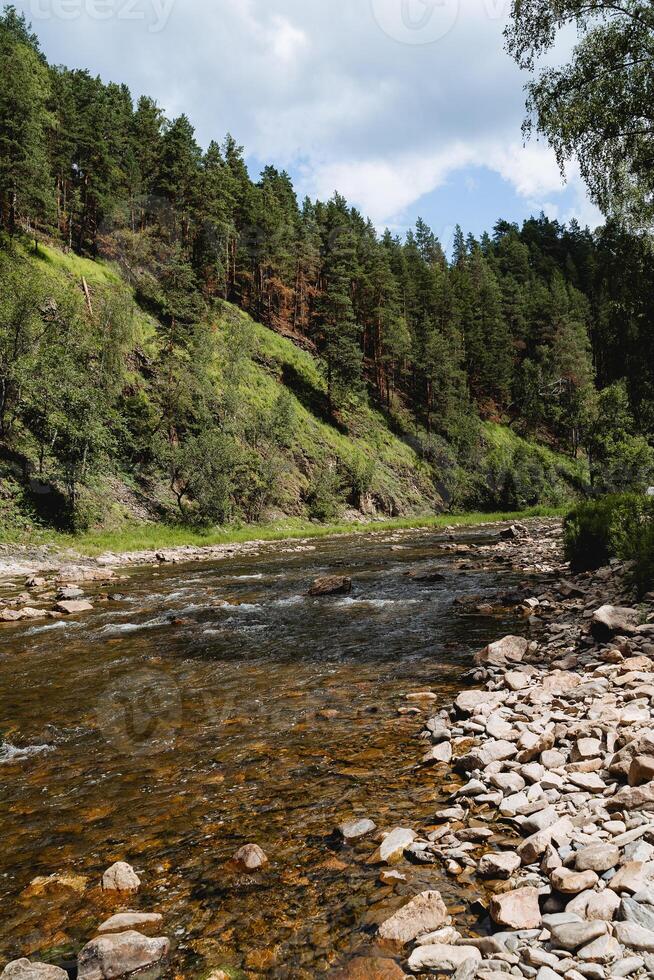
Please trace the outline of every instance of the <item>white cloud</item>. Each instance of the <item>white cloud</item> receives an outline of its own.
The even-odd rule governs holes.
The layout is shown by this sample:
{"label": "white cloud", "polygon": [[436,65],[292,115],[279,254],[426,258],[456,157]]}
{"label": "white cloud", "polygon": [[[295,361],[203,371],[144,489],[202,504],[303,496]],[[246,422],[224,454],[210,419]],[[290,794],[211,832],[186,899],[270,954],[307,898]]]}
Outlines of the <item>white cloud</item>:
{"label": "white cloud", "polygon": [[[508,0],[175,0],[164,30],[150,33],[147,22],[114,17],[101,23],[87,15],[63,22],[54,16],[33,18],[49,59],[99,72],[104,78],[127,82],[135,94],[152,93],[170,115],[187,112],[203,145],[230,130],[256,161],[273,162],[301,174],[301,192],[330,195],[336,187],[378,224],[399,222],[427,194],[447,183],[453,187],[452,211],[458,195],[468,194],[464,179],[457,185],[455,177],[463,168],[486,167],[500,175],[526,205],[542,200],[557,208],[563,186],[552,154],[543,144],[520,145],[524,79],[503,48],[502,31]],[[571,176],[575,211],[595,217],[577,175]],[[48,0],[25,0],[26,9],[49,11]],[[134,0],[146,14],[149,0]]]}

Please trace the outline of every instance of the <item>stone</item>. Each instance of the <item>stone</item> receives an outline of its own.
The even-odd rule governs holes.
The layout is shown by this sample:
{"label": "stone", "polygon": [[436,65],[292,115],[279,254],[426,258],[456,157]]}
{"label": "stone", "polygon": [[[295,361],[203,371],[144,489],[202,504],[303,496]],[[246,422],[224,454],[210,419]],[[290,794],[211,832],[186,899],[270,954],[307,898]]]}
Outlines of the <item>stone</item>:
{"label": "stone", "polygon": [[392,864],[397,862],[402,859],[405,850],[416,838],[416,833],[410,829],[404,828],[396,828],[385,836],[376,853],[377,859],[388,864]]}
{"label": "stone", "polygon": [[571,754],[571,758],[573,762],[577,762],[589,759],[595,759],[600,755],[601,749],[601,742],[596,738],[583,737],[578,740],[573,747]]}
{"label": "stone", "polygon": [[516,871],[521,867],[521,859],[516,853],[508,852],[500,852],[485,854],[481,859],[478,866],[478,872],[481,876],[486,878],[507,879]]}
{"label": "stone", "polygon": [[638,957],[628,957],[612,964],[612,976],[618,978],[624,978],[636,973],[645,967],[644,960]]}
{"label": "stone", "polygon": [[116,862],[105,871],[102,878],[102,889],[106,891],[113,891],[134,893],[138,891],[141,883],[139,878],[132,867],[128,864],[124,862]]}
{"label": "stone", "polygon": [[586,847],[577,852],[575,859],[575,867],[578,872],[591,871],[601,874],[613,868],[619,863],[620,857],[620,849],[616,846],[612,844],[594,844]]}
{"label": "stone", "polygon": [[329,977],[333,980],[403,980],[407,976],[397,963],[390,958],[372,957],[357,957]]}
{"label": "stone", "polygon": [[631,921],[625,922],[618,922],[614,924],[614,934],[619,943],[628,948],[647,953],[654,953],[654,931],[647,929],[635,922]]}
{"label": "stone", "polygon": [[55,603],[55,611],[68,615],[74,615],[93,610],[93,605],[87,600],[66,600]]}
{"label": "stone", "polygon": [[621,866],[611,880],[609,886],[612,890],[619,893],[626,892],[634,894],[649,886],[651,889],[651,883],[654,876],[654,864],[649,864],[633,861],[635,862],[629,862]]}
{"label": "stone", "polygon": [[84,598],[84,593],[82,589],[76,586],[64,586],[58,590],[56,596],[57,600],[75,600]]}
{"label": "stone", "polygon": [[613,937],[607,934],[600,937],[577,952],[577,958],[585,963],[595,963],[607,965],[621,958],[623,954],[620,943]]}
{"label": "stone", "polygon": [[0,975],[1,980],[68,980],[68,975],[66,971],[55,966],[43,963],[33,962],[26,958],[22,958],[8,963]]}
{"label": "stone", "polygon": [[407,881],[406,875],[403,874],[395,870],[383,870],[379,876],[379,880],[382,884],[395,887],[399,882]]}
{"label": "stone", "polygon": [[34,878],[21,894],[26,897],[34,897],[56,892],[62,890],[67,890],[79,895],[83,894],[87,887],[89,881],[88,877],[75,874],[71,872],[64,872]]}
{"label": "stone", "polygon": [[428,765],[449,764],[452,758],[453,752],[451,743],[448,741],[441,741],[440,743],[432,747],[423,757],[421,761],[421,765]]}
{"label": "stone", "polygon": [[268,862],[267,856],[260,846],[251,843],[245,845],[236,852],[232,859],[243,871],[252,871],[257,870],[265,866]]}
{"label": "stone", "polygon": [[651,783],[654,779],[654,756],[650,756],[638,755],[632,761],[628,775],[629,787],[638,787],[644,784]]}
{"label": "stone", "polygon": [[[602,891],[594,891],[580,895],[566,906],[568,911],[578,911],[586,921],[602,921],[609,922],[613,920],[620,904],[620,897],[608,888]],[[575,904],[580,901],[579,907]]]}
{"label": "stone", "polygon": [[654,906],[647,905],[637,901],[625,895],[620,904],[620,918],[625,921],[633,922],[650,931],[654,931]]}
{"label": "stone", "polygon": [[515,692],[526,689],[531,683],[529,676],[521,671],[507,671],[504,676],[504,681],[509,689]]}
{"label": "stone", "polygon": [[479,664],[501,667],[509,662],[518,663],[522,661],[529,645],[527,638],[510,635],[492,643],[475,655],[475,661]]}
{"label": "stone", "polygon": [[507,692],[493,692],[482,690],[468,690],[460,693],[455,700],[455,705],[459,712],[464,715],[468,715],[473,714],[476,710],[482,706],[486,707],[490,712],[501,705],[507,696]]}
{"label": "stone", "polygon": [[378,935],[382,939],[405,945],[413,941],[420,935],[434,931],[447,924],[449,918],[447,910],[439,891],[432,890],[424,892],[416,897],[383,922],[379,928]]}
{"label": "stone", "polygon": [[567,761],[567,757],[562,753],[554,749],[550,749],[542,753],[540,760],[540,762],[544,767],[547,770],[557,769],[563,767]]}
{"label": "stone", "polygon": [[624,786],[607,802],[606,807],[609,812],[614,813],[619,810],[629,813],[635,810],[654,810],[654,782],[647,783],[643,786]]}
{"label": "stone", "polygon": [[595,772],[585,773],[581,772],[579,773],[571,773],[568,777],[570,782],[585,792],[594,793],[603,793],[607,788],[605,782]]}
{"label": "stone", "polygon": [[469,772],[479,769],[483,769],[495,762],[505,761],[515,756],[518,751],[514,743],[506,740],[489,739],[478,747],[456,761],[456,768]]}
{"label": "stone", "polygon": [[376,830],[376,825],[372,820],[366,819],[361,819],[343,823],[339,826],[338,830],[342,837],[347,841],[356,841],[372,833]]}
{"label": "stone", "polygon": [[489,781],[495,787],[509,793],[514,794],[520,793],[524,788],[526,784],[522,776],[515,772],[508,773],[499,773],[491,775]]}
{"label": "stone", "polygon": [[415,569],[408,572],[407,576],[414,581],[421,583],[438,583],[446,581],[446,576],[441,572],[434,569],[425,568],[427,569]]}
{"label": "stone", "polygon": [[352,589],[352,579],[345,576],[324,576],[316,579],[310,589],[308,594],[313,597],[317,597],[335,595],[346,595],[351,593]]}
{"label": "stone", "polygon": [[526,887],[492,896],[490,906],[491,917],[496,924],[513,929],[536,929],[540,927],[542,919],[539,904],[539,892],[537,888],[531,887]]}
{"label": "stone", "polygon": [[608,925],[604,922],[570,922],[550,926],[551,938],[551,945],[556,948],[572,952],[594,941],[608,932]]}
{"label": "stone", "polygon": [[593,614],[591,622],[591,630],[596,639],[604,642],[617,634],[629,635],[634,633],[639,624],[640,616],[638,610],[610,605],[604,605]]}
{"label": "stone", "polygon": [[453,946],[441,944],[433,944],[431,945],[421,946],[414,950],[408,961],[409,968],[416,973],[431,971],[442,973],[454,973],[464,964],[476,965],[482,962],[482,956],[479,950],[473,946]]}
{"label": "stone", "polygon": [[566,868],[560,868],[553,871],[550,880],[553,888],[564,894],[577,894],[595,887],[599,880],[598,876],[594,871],[574,872]]}
{"label": "stone", "polygon": [[161,937],[150,939],[136,931],[129,931],[100,937],[93,940],[83,947],[78,956],[78,980],[111,980],[162,964],[168,954],[170,946],[168,939]]}
{"label": "stone", "polygon": [[113,915],[99,926],[98,933],[111,933],[150,927],[157,927],[162,923],[163,919],[162,915],[157,913],[133,912],[124,912]]}

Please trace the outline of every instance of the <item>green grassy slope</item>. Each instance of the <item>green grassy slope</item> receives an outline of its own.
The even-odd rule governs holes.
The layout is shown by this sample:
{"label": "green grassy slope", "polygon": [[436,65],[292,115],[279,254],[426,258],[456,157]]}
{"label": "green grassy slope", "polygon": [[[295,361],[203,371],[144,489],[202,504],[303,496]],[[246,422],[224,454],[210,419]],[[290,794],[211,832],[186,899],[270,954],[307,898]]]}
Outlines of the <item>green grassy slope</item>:
{"label": "green grassy slope", "polygon": [[[280,450],[282,461],[276,502],[266,517],[281,524],[280,532],[305,533],[312,513],[308,503],[313,487],[328,473],[347,474],[337,513],[330,516],[330,524],[352,517],[355,506],[379,518],[412,519],[445,511],[451,503],[449,492],[454,484],[463,488],[454,499],[455,506],[510,511],[536,505],[557,507],[569,502],[585,480],[584,465],[548,448],[528,442],[504,426],[480,422],[478,447],[462,468],[446,459],[447,473],[423,450],[431,444],[428,435],[402,414],[400,405],[390,417],[371,404],[359,404],[343,412],[335,425],[326,412],[326,383],[318,361],[311,353],[258,323],[232,305],[220,303],[212,320],[218,351],[213,371],[217,391],[224,389],[228,375],[245,430],[258,419],[274,412],[282,393],[292,420],[291,436]],[[138,548],[156,540],[157,544],[220,540],[222,532],[195,534],[183,529],[157,533],[153,526],[167,514],[174,523],[175,511],[164,481],[147,483],[117,464],[96,482],[93,492],[99,508],[96,526],[86,546],[93,550],[107,548],[111,537]],[[132,291],[112,264],[90,260],[41,244],[38,254],[20,249],[19,260],[55,292],[67,289],[80,291],[85,280],[92,300],[106,290],[131,297]],[[36,519],[15,467],[0,461],[0,537],[9,540],[49,536],[47,523]],[[146,358],[155,356],[159,342],[154,318],[136,306],[136,341]],[[358,495],[351,492],[362,472],[363,491]]]}

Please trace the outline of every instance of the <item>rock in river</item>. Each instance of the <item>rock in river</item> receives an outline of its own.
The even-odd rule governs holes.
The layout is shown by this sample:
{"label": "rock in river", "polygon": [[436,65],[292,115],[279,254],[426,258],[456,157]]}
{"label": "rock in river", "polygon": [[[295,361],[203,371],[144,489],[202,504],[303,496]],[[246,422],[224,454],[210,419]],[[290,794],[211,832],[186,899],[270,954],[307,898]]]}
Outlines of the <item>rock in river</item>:
{"label": "rock in river", "polygon": [[113,980],[159,964],[165,959],[169,950],[169,941],[162,937],[150,939],[135,931],[121,933],[100,937],[89,942],[80,952],[78,958],[78,980]]}
{"label": "rock in river", "polygon": [[360,839],[375,831],[376,827],[375,823],[371,820],[367,819],[361,819],[343,823],[339,826],[338,831],[345,840],[350,841],[355,841]]}
{"label": "rock in river", "polygon": [[407,976],[395,961],[387,958],[377,957],[357,957],[332,975],[332,980],[403,980]]}
{"label": "rock in river", "polygon": [[132,867],[125,862],[117,862],[104,872],[102,879],[102,888],[106,891],[129,892],[137,892],[141,883],[139,878]]}
{"label": "rock in river", "polygon": [[352,579],[344,576],[324,576],[316,579],[309,591],[309,595],[315,597],[334,595],[346,595],[350,593],[352,589]]}
{"label": "rock in river", "polygon": [[68,980],[68,974],[63,970],[55,966],[43,963],[31,962],[25,958],[21,958],[7,964],[0,976],[1,980]]}
{"label": "rock in river", "polygon": [[408,903],[380,925],[379,930],[379,938],[405,945],[411,942],[419,936],[439,929],[448,922],[448,913],[439,891],[432,890],[422,893]]}
{"label": "rock in river", "polygon": [[247,844],[238,850],[233,858],[234,862],[241,868],[246,871],[252,871],[260,869],[268,863],[268,859],[264,851],[257,844]]}

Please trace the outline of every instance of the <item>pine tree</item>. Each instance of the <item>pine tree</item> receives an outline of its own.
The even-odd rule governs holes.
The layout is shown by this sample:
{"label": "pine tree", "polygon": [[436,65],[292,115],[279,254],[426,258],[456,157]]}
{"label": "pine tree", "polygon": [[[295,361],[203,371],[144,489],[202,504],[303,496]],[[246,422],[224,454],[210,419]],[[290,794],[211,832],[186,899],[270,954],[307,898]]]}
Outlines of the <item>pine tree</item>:
{"label": "pine tree", "polygon": [[8,7],[0,18],[0,146],[0,224],[12,236],[20,222],[30,225],[51,221],[54,216],[54,204],[52,183],[46,151],[48,130],[51,122],[47,107],[50,94],[49,74],[23,16],[18,16],[13,7]]}

